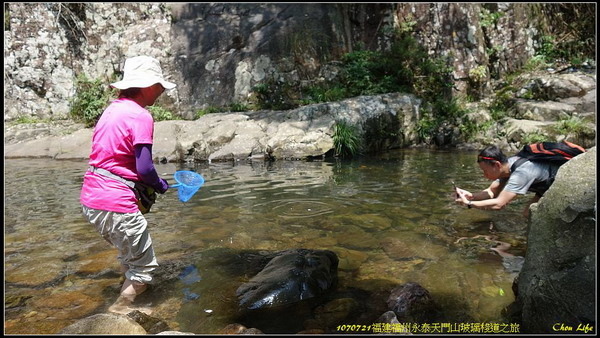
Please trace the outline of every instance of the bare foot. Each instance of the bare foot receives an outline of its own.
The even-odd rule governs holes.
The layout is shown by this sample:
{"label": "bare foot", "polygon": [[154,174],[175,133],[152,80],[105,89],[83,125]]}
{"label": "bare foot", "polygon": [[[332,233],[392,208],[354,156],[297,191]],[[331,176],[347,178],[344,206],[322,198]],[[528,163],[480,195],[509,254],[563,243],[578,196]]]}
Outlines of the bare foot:
{"label": "bare foot", "polygon": [[126,279],[123,284],[121,290],[120,296],[125,298],[129,300],[131,302],[139,295],[143,293],[147,289],[147,285],[146,284]]}
{"label": "bare foot", "polygon": [[115,302],[115,303],[108,308],[109,312],[124,314],[128,313],[135,310],[148,314],[148,315],[152,313],[152,310],[146,307],[134,306],[133,303],[136,297],[148,289],[146,284],[133,281],[126,279],[121,289],[120,295]]}

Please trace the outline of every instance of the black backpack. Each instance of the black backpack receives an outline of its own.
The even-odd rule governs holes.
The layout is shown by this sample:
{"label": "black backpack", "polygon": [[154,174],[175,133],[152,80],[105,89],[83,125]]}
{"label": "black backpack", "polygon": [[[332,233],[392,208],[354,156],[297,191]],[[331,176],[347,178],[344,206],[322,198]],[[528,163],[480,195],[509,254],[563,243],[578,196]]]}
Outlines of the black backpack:
{"label": "black backpack", "polygon": [[[527,145],[515,155],[520,158],[515,161],[511,167],[511,172],[514,172],[517,167],[527,161],[535,161],[555,163],[561,165],[565,163],[572,158],[586,151],[583,147],[567,141],[557,142],[559,143],[549,142],[541,142]],[[532,186],[530,189],[538,190],[540,195],[547,190],[556,178],[552,175],[547,181],[538,183]]]}

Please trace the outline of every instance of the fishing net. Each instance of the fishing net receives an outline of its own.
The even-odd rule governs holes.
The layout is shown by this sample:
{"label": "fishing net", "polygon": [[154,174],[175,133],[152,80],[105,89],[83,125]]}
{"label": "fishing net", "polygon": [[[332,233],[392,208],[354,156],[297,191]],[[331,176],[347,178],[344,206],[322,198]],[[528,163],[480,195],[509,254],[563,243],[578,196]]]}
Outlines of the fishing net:
{"label": "fishing net", "polygon": [[178,196],[181,202],[187,202],[199,189],[204,183],[203,177],[199,174],[195,172],[191,171],[178,171],[174,174],[174,178],[178,184],[172,186],[174,187],[178,187]]}

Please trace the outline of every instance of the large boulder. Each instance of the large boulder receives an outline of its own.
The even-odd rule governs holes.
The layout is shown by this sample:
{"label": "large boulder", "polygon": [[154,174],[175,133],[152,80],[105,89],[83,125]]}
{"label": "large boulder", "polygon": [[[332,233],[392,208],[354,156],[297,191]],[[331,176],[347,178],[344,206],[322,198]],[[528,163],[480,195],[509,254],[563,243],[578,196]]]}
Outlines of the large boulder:
{"label": "large boulder", "polygon": [[555,182],[538,203],[532,205],[528,233],[528,246],[523,267],[518,280],[518,289],[517,304],[521,306],[522,326],[522,333],[552,333],[558,327],[570,327],[574,330],[587,324],[595,326],[596,308],[596,242],[596,148],[593,147],[586,152],[570,160],[559,169]]}
{"label": "large boulder", "polygon": [[273,308],[293,304],[308,299],[324,295],[337,284],[337,273],[338,259],[334,252],[327,250],[296,249],[283,251],[276,256],[254,277],[239,287],[236,292],[241,310],[251,310]]}
{"label": "large boulder", "polygon": [[145,329],[133,319],[125,315],[114,314],[110,313],[100,313],[84,318],[65,328],[59,334],[83,335],[81,334],[100,335],[116,334],[121,335],[143,335],[147,334]]}

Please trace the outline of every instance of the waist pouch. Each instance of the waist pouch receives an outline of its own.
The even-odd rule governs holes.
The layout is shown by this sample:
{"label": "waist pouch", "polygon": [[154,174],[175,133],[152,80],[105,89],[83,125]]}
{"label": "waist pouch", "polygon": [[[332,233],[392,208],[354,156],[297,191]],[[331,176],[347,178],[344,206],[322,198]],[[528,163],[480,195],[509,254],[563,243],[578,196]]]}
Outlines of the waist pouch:
{"label": "waist pouch", "polygon": [[125,184],[131,188],[134,192],[136,198],[136,202],[141,213],[145,214],[149,212],[152,205],[155,203],[157,195],[155,189],[148,185],[141,182],[133,181],[128,180],[107,170],[100,168],[90,166],[88,171],[119,181]]}
{"label": "waist pouch", "polygon": [[149,212],[152,205],[155,203],[157,195],[155,189],[150,186],[140,182],[136,182],[133,190],[136,196],[138,206],[141,213],[145,214]]}

